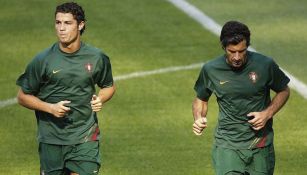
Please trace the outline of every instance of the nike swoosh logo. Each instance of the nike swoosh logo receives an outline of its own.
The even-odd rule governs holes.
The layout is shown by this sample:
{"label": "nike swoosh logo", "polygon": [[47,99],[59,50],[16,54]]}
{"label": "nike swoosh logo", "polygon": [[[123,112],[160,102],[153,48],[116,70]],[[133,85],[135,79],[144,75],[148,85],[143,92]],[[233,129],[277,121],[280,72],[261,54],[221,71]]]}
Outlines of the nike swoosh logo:
{"label": "nike swoosh logo", "polygon": [[61,71],[61,69],[59,70],[53,70],[52,73],[55,74]]}
{"label": "nike swoosh logo", "polygon": [[222,85],[229,82],[230,81],[220,81],[219,84]]}

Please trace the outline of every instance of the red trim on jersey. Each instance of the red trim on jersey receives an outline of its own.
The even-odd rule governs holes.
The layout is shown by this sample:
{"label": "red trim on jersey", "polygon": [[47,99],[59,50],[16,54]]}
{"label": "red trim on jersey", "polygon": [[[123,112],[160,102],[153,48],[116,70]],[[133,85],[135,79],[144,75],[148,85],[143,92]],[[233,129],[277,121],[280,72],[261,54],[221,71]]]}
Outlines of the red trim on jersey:
{"label": "red trim on jersey", "polygon": [[94,133],[93,134],[91,138],[92,142],[93,141],[97,140],[97,136],[99,135],[100,131],[98,126],[97,126]]}
{"label": "red trim on jersey", "polygon": [[265,146],[265,144],[267,139],[267,135],[265,136],[260,140],[256,146],[258,148],[266,147]]}

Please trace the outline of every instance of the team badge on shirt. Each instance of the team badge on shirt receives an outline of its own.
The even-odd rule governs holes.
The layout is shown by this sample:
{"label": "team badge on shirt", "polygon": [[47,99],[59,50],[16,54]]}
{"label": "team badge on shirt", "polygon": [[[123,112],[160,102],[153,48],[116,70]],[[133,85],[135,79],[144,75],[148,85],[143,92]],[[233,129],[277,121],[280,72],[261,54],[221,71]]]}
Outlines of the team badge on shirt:
{"label": "team badge on shirt", "polygon": [[250,80],[254,83],[256,83],[258,79],[258,74],[257,76],[256,72],[250,72],[249,75]]}
{"label": "team badge on shirt", "polygon": [[89,63],[87,63],[86,65],[85,63],[85,68],[87,72],[91,73],[93,70],[93,65]]}

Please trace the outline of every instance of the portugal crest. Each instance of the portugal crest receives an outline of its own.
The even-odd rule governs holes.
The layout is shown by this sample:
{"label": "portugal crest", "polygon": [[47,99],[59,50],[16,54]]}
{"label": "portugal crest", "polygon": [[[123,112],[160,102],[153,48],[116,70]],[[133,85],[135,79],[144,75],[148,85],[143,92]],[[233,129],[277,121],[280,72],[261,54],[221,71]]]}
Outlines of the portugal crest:
{"label": "portugal crest", "polygon": [[249,79],[254,83],[256,83],[258,79],[258,74],[257,76],[256,72],[250,72],[249,75]]}
{"label": "portugal crest", "polygon": [[89,63],[87,63],[86,65],[85,63],[85,68],[87,72],[91,73],[93,70],[93,65]]}

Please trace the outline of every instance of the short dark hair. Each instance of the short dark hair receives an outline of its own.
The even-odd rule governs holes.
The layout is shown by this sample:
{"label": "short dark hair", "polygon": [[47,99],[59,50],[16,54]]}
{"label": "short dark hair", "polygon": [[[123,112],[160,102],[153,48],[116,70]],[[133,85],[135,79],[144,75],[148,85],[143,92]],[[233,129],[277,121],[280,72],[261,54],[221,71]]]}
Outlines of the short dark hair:
{"label": "short dark hair", "polygon": [[[57,6],[56,8],[55,15],[58,13],[71,13],[76,20],[78,24],[79,25],[83,20],[85,23],[85,13],[81,6],[74,2],[68,2]],[[81,29],[80,34],[81,34],[81,36],[85,29],[85,24],[84,27]]]}
{"label": "short dark hair", "polygon": [[229,21],[225,23],[221,31],[220,37],[220,41],[223,48],[224,50],[229,44],[233,44],[235,45],[239,43],[244,40],[246,40],[246,42],[247,48],[250,44],[250,31],[248,27],[244,24],[240,22],[236,21]]}

